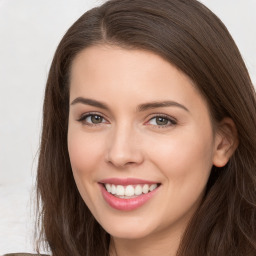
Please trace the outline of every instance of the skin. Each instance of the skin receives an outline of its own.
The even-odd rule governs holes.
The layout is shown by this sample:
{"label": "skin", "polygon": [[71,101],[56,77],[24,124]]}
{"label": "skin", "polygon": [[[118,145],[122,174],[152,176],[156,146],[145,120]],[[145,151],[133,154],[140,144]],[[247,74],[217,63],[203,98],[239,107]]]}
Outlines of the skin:
{"label": "skin", "polygon": [[[232,135],[228,137],[223,134],[235,134],[235,130],[232,120],[226,119],[214,129],[207,104],[191,80],[175,67],[154,53],[141,50],[128,50],[115,46],[99,45],[87,48],[78,54],[72,65],[70,85],[70,106],[68,136],[68,148],[74,177],[79,191],[83,199],[97,220],[111,236],[110,255],[126,256],[175,255],[182,235],[191,217],[200,204],[212,166],[224,166],[233,152],[235,145]],[[161,184],[156,194],[145,204],[139,208],[131,211],[122,211],[111,208],[104,200],[98,183],[100,180],[113,177],[124,178],[130,177],[155,181]],[[138,112],[137,106],[144,103],[169,100],[181,104],[184,108],[176,105],[156,108]],[[87,98],[99,101],[108,106],[108,110],[74,101],[79,97]],[[160,114],[167,116],[170,120],[164,119],[162,124],[155,116]],[[103,118],[97,119],[93,116],[82,118],[90,112]],[[229,131],[221,134],[220,129]]]}

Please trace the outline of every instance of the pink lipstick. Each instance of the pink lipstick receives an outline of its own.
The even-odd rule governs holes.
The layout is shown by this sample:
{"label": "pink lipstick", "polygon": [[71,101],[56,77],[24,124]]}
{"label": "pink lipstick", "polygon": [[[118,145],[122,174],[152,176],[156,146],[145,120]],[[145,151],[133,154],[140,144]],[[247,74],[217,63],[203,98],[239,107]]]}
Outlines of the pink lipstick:
{"label": "pink lipstick", "polygon": [[112,208],[123,211],[130,211],[139,208],[147,202],[156,194],[159,189],[160,183],[140,179],[128,178],[124,179],[114,178],[107,179],[99,181],[100,188],[104,199]]}

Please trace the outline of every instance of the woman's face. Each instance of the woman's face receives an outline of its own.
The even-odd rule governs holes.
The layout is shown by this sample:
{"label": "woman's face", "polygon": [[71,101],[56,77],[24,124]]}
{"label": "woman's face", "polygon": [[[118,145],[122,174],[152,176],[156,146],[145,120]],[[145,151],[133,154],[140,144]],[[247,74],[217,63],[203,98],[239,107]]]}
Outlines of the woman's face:
{"label": "woman's face", "polygon": [[114,237],[133,239],[159,234],[179,233],[183,230],[202,199],[213,162],[216,144],[207,104],[188,77],[169,63],[154,53],[141,50],[127,50],[119,47],[102,45],[88,48],[81,52],[75,59],[72,66],[70,88],[70,106],[68,136],[68,147],[72,169],[77,186],[84,201],[92,213],[105,230]]}

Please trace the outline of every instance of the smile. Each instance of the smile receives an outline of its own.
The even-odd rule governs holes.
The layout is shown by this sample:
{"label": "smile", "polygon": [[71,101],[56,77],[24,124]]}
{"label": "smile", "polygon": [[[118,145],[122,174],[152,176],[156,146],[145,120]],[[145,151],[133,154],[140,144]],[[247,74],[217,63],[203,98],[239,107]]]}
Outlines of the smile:
{"label": "smile", "polygon": [[142,206],[154,196],[157,192],[161,184],[159,183],[148,182],[140,180],[130,179],[121,180],[119,179],[109,179],[99,183],[104,200],[108,203],[108,205],[115,209],[123,211],[129,211],[134,210]]}
{"label": "smile", "polygon": [[128,185],[128,186],[109,184],[104,184],[107,191],[117,197],[127,199],[129,198],[138,196],[142,194],[146,194],[152,191],[158,187],[158,185],[156,184],[148,185],[150,184],[138,185]]}

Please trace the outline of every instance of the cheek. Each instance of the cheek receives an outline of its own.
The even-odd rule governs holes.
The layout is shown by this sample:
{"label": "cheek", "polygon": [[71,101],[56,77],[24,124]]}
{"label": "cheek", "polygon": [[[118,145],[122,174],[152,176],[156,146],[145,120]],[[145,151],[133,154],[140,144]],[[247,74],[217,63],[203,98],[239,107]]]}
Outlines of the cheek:
{"label": "cheek", "polygon": [[102,147],[103,149],[102,140],[99,136],[91,136],[84,133],[82,129],[78,129],[71,126],[68,132],[68,148],[71,165],[74,178],[78,189],[81,196],[88,207],[91,211],[95,212],[95,194],[94,192],[97,185],[96,181],[97,179],[97,165],[102,157]]}
{"label": "cheek", "polygon": [[94,166],[97,162],[97,161],[101,156],[101,151],[103,147],[102,141],[100,136],[90,136],[90,134],[86,134],[79,129],[74,129],[70,128],[68,134],[68,148],[70,160],[73,171],[78,175],[88,175],[95,170]]}
{"label": "cheek", "polygon": [[172,200],[180,201],[184,206],[184,203],[193,203],[201,194],[203,192],[209,177],[212,165],[213,145],[213,139],[211,129],[208,129],[207,132],[203,131],[196,129],[190,129],[185,132],[177,133],[167,140],[153,144],[155,145],[154,149],[150,154],[154,160],[153,163],[162,173],[168,184],[168,194],[173,196]]}
{"label": "cheek", "polygon": [[94,136],[90,134],[84,132],[81,126],[79,127],[70,126],[68,132],[68,148],[70,160],[71,165],[75,181],[82,197],[83,197],[85,201],[89,200],[85,198],[89,193],[90,195],[95,183],[97,171],[97,164],[102,156],[102,147],[103,149],[102,140],[99,136]]}
{"label": "cheek", "polygon": [[161,169],[167,171],[167,173],[181,175],[195,171],[208,170],[212,164],[213,146],[213,138],[210,127],[207,131],[198,129],[198,127],[188,127],[190,128],[175,131],[171,136],[161,137],[163,138],[157,137],[156,142],[152,136],[146,146],[149,150],[149,154],[154,161],[156,165],[161,164]]}

